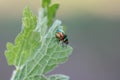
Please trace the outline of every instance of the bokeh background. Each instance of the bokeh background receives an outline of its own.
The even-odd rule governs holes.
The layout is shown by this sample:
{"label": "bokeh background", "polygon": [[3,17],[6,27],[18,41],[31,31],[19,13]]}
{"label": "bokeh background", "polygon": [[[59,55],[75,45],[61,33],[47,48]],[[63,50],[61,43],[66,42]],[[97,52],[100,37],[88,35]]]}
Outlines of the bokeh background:
{"label": "bokeh background", "polygon": [[[65,64],[62,64],[53,71],[48,74],[54,74],[59,73],[69,75],[71,78],[71,80],[120,80],[120,0],[53,0],[53,2],[57,2],[60,3],[60,7],[57,13],[56,19],[57,18],[61,20],[62,20],[64,25],[67,26],[67,33],[69,37],[70,44],[74,49],[73,53]],[[14,40],[18,33],[20,32],[22,23],[22,12],[25,6],[28,5],[32,9],[33,13],[37,15],[38,14],[38,10],[40,7],[40,0],[0,0],[0,80],[10,80],[11,75],[14,68],[13,66],[8,66],[4,54],[5,49],[6,51],[6,42],[14,42]]]}

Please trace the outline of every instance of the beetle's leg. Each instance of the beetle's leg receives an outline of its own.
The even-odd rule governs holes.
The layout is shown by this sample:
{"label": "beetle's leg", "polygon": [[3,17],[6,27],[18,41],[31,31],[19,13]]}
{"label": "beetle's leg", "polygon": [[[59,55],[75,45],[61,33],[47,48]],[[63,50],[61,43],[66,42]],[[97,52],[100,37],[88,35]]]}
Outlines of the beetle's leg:
{"label": "beetle's leg", "polygon": [[64,41],[62,41],[62,47],[66,46],[65,45]]}

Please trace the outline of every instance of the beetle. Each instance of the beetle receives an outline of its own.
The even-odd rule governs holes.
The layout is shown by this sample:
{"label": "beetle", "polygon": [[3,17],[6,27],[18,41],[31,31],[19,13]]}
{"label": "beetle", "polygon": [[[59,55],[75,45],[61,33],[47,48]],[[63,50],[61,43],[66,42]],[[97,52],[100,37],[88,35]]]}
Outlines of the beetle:
{"label": "beetle", "polygon": [[56,34],[55,33],[57,40],[58,38],[59,42],[61,41],[64,47],[64,44],[68,45],[69,43],[67,35],[66,35],[62,29],[57,29]]}

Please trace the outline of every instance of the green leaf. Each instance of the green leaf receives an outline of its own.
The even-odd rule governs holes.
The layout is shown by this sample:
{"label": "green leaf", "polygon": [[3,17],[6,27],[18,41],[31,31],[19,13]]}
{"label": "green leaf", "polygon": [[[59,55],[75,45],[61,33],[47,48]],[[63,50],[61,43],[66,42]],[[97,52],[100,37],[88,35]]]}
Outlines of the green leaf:
{"label": "green leaf", "polygon": [[62,74],[57,74],[49,76],[48,80],[69,80],[69,77]]}
{"label": "green leaf", "polygon": [[[34,56],[25,64],[21,70],[22,73],[17,72],[19,73],[17,74],[21,76],[17,77],[15,78],[17,79],[23,79],[27,80],[27,78],[34,78],[35,75],[44,75],[55,68],[57,65],[58,67],[58,64],[65,62],[70,54],[71,54],[72,48],[70,46],[64,47],[56,42],[55,33],[56,29],[60,26],[61,22],[62,21],[58,21],[58,20],[54,22],[53,26],[49,29],[45,35],[46,36],[41,36],[44,38],[41,41],[42,44],[41,45],[34,53]],[[24,75],[25,74],[27,75]]]}
{"label": "green leaf", "polygon": [[53,22],[56,12],[59,7],[59,4],[54,4],[48,8],[48,26],[52,26],[51,25]]}
{"label": "green leaf", "polygon": [[7,50],[5,52],[6,57],[8,62],[8,64],[16,66],[16,67],[19,66],[19,67],[23,65],[28,59],[32,57],[35,51],[39,46],[41,43],[39,41],[40,38],[39,33],[34,31],[34,30],[36,27],[37,21],[37,17],[33,15],[32,14],[31,10],[27,7],[28,8],[25,8],[23,15],[23,24],[21,32],[19,33],[15,40],[15,45],[14,45],[11,43],[7,43]]}
{"label": "green leaf", "polygon": [[42,0],[42,7],[44,8],[49,6],[51,2],[51,0]]}
{"label": "green leaf", "polygon": [[51,5],[50,6],[51,0],[42,0],[42,6],[44,9],[44,16],[47,16],[48,20],[47,24],[48,23],[47,25],[50,27],[52,24],[57,10],[59,8],[59,4],[55,4]]}
{"label": "green leaf", "polygon": [[[64,47],[63,47],[61,43],[58,43],[58,41],[55,36],[56,30],[59,28],[63,28],[63,27],[60,20],[57,20],[53,21],[53,19],[55,16],[56,11],[59,5],[57,4],[53,4],[55,5],[50,6],[48,10],[48,13],[45,17],[45,8],[42,8],[39,12],[39,14],[38,18],[32,14],[32,11],[27,7],[24,9],[22,23],[22,29],[15,39],[15,40],[14,44],[13,44],[9,42],[7,44],[7,50],[5,51],[5,55],[9,65],[14,65],[16,68],[11,79],[12,80],[68,80],[68,77],[63,75],[53,75],[49,77],[44,76],[49,72],[51,71],[60,64],[66,62],[71,54],[73,49],[72,48],[72,47],[68,45]],[[50,0],[44,0],[43,2],[43,6],[45,7],[49,5],[50,4]],[[50,23],[51,27],[47,24]],[[55,77],[57,79],[51,79]]]}

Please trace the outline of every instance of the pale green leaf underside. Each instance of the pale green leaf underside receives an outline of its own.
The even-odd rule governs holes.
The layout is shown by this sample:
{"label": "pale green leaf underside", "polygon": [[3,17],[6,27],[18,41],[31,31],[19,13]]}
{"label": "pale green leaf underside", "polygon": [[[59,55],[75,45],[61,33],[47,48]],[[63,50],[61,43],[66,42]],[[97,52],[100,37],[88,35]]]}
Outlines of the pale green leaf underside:
{"label": "pale green leaf underside", "polygon": [[49,75],[48,80],[69,80],[69,77],[62,74],[55,74],[50,76]]}
{"label": "pale green leaf underside", "polygon": [[[8,64],[13,65],[16,67],[16,72],[14,76],[13,75],[12,80],[48,80],[45,76],[44,75],[53,69],[61,63],[65,62],[70,54],[71,54],[72,50],[73,49],[69,46],[63,47],[62,46],[57,40],[55,37],[56,28],[61,27],[61,21],[57,20],[54,22],[52,26],[48,29],[47,23],[48,21],[47,17],[43,15],[44,13],[44,9],[41,9],[39,13],[38,22],[36,16],[32,15],[32,13],[29,8],[25,8],[23,18],[23,25],[21,33],[19,33],[15,40],[15,44],[9,43],[7,45],[7,49],[5,53],[8,63]],[[59,80],[68,80],[66,79],[58,79]],[[56,79],[52,79],[50,78],[49,80],[56,80]]]}

